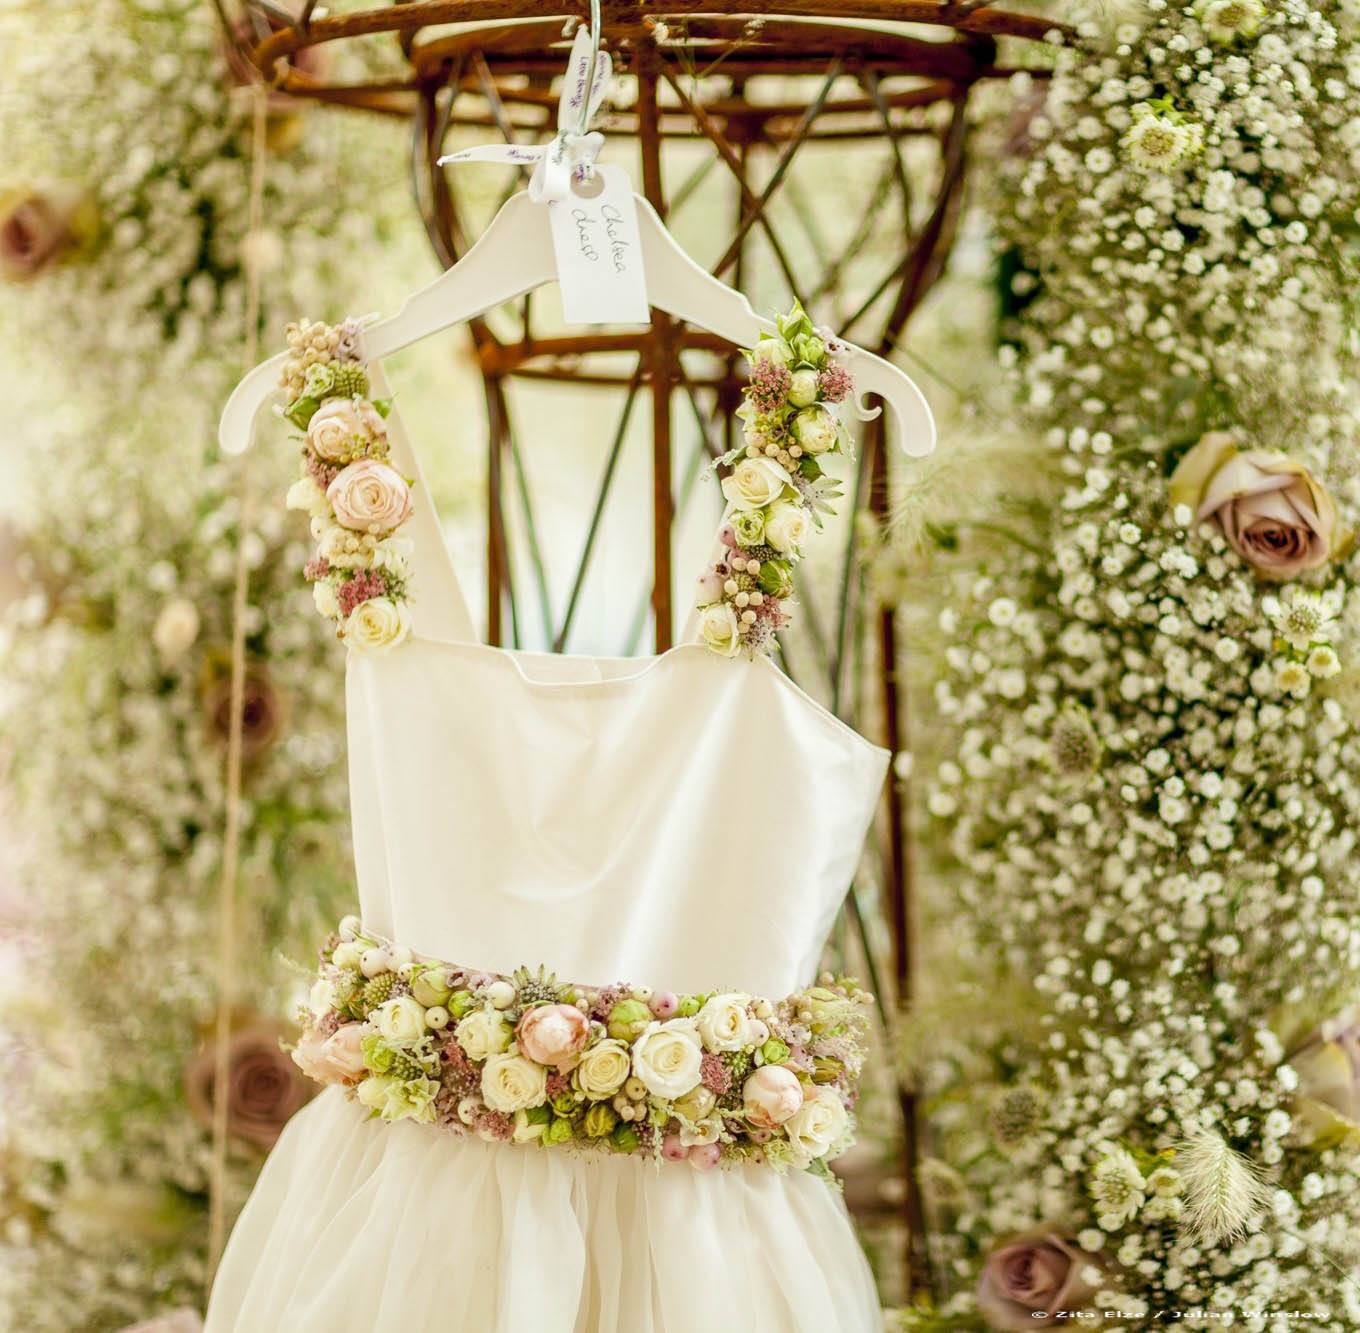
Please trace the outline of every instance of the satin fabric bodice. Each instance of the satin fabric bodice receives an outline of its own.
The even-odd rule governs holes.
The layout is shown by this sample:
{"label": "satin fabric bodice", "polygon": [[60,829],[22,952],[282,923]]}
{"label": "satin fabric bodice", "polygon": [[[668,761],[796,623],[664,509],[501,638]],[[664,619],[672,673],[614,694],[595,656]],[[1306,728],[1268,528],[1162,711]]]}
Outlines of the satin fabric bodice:
{"label": "satin fabric bodice", "polygon": [[389,424],[396,463],[417,480],[412,524],[415,615],[412,637],[382,657],[349,654],[347,694],[353,829],[362,912],[368,926],[427,954],[495,972],[543,963],[562,979],[600,985],[619,980],[688,992],[727,986],[778,997],[809,980],[854,871],[889,757],[815,702],[768,659],[722,658],[693,642],[653,658],[617,659],[509,652],[477,643],[409,441],[395,417]]}

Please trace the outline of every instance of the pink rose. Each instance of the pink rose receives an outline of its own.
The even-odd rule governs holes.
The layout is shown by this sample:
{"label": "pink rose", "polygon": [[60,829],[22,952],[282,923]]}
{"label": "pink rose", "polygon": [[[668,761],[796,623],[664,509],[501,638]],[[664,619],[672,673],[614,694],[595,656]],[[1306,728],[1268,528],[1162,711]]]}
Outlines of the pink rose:
{"label": "pink rose", "polygon": [[748,1118],[766,1128],[772,1128],[790,1119],[802,1107],[804,1096],[800,1081],[792,1070],[776,1065],[765,1065],[754,1071],[743,1084],[743,1102]]}
{"label": "pink rose", "polygon": [[365,1024],[351,1023],[341,1027],[329,1037],[311,1028],[304,1032],[291,1053],[293,1061],[310,1079],[327,1084],[349,1081],[359,1077],[366,1069],[361,1042],[370,1029]]}
{"label": "pink rose", "polygon": [[1021,1330],[1058,1323],[1058,1313],[1080,1309],[1096,1288],[1082,1277],[1082,1270],[1096,1261],[1054,1228],[1043,1227],[1016,1237],[996,1248],[988,1257],[977,1288],[977,1307],[992,1328],[999,1330]]}
{"label": "pink rose", "polygon": [[1353,536],[1340,521],[1334,501],[1303,464],[1284,454],[1259,450],[1239,452],[1231,436],[1218,431],[1204,436],[1183,458],[1169,481],[1171,503],[1193,508],[1197,521],[1215,520],[1233,548],[1260,576],[1280,582],[1322,565],[1346,552]]}
{"label": "pink rose", "polygon": [[387,464],[370,459],[363,459],[344,468],[328,487],[327,495],[337,522],[347,529],[363,532],[387,533],[399,526],[411,513],[410,489],[402,476]]}
{"label": "pink rose", "polygon": [[96,229],[93,201],[83,189],[69,185],[31,186],[0,196],[0,277],[16,283],[34,278],[90,239]]}
{"label": "pink rose", "polygon": [[368,402],[344,398],[334,398],[326,401],[316,410],[308,423],[306,437],[309,448],[322,461],[332,463],[347,463],[364,453],[373,441],[385,438],[386,429],[382,418]]}
{"label": "pink rose", "polygon": [[516,1034],[521,1052],[537,1064],[557,1067],[560,1071],[571,1067],[585,1046],[590,1030],[589,1018],[574,1005],[550,1004],[530,1008],[521,1019]]}

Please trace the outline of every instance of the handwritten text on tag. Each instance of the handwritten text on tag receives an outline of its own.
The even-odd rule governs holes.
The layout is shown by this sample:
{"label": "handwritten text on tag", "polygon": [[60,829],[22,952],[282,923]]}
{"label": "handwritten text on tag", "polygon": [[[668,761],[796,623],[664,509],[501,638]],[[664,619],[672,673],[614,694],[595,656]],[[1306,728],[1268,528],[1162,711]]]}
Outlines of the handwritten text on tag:
{"label": "handwritten text on tag", "polygon": [[625,170],[616,166],[596,166],[592,180],[582,185],[574,183],[569,199],[548,204],[564,317],[570,324],[646,324],[650,319],[638,217],[630,180]]}

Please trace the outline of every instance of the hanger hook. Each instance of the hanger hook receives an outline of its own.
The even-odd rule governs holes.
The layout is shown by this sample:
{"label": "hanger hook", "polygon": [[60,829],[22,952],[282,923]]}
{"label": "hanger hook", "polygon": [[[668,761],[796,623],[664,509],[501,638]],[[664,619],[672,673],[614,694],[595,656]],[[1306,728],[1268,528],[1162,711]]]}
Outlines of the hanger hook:
{"label": "hanger hook", "polygon": [[594,86],[595,78],[602,41],[601,0],[590,0],[590,21],[591,53],[586,73],[585,90],[580,111],[578,133],[583,136],[589,131],[590,93]]}

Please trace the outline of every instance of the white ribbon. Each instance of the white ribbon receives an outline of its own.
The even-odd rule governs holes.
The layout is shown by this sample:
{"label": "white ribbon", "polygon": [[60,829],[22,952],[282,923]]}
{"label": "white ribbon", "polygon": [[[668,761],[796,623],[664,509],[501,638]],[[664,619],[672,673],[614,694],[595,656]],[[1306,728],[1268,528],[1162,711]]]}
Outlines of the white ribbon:
{"label": "white ribbon", "polygon": [[[528,191],[534,202],[563,202],[569,198],[572,179],[589,179],[604,142],[603,134],[588,128],[604,100],[612,74],[612,62],[607,52],[594,50],[597,37],[583,25],[576,32],[558,105],[557,132],[550,144],[534,146],[511,144],[482,145],[439,157],[438,165],[472,162],[492,162],[535,166]],[[589,78],[593,55],[595,64],[593,81]]]}

